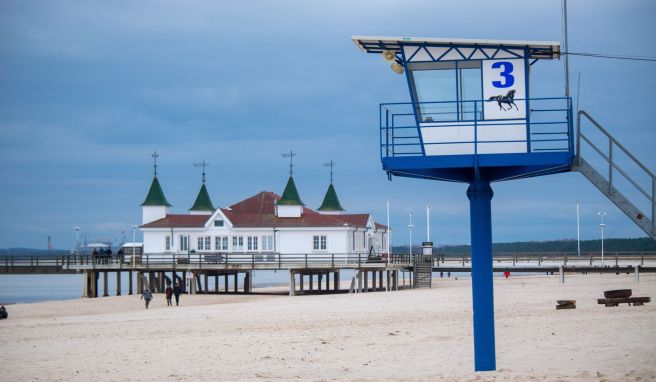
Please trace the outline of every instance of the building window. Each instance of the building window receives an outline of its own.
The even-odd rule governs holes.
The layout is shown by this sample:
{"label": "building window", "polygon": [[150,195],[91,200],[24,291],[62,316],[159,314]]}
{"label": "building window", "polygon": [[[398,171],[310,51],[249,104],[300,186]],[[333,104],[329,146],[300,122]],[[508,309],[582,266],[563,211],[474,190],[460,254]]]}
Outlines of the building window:
{"label": "building window", "polygon": [[226,236],[216,236],[215,239],[215,250],[218,251],[228,251],[228,237]]}
{"label": "building window", "polygon": [[188,242],[189,238],[188,236],[181,235],[180,238],[180,250],[183,251],[187,251],[189,248]]}
{"label": "building window", "polygon": [[197,238],[197,249],[200,251],[207,251],[211,250],[211,237],[209,236],[202,237],[202,236]]}
{"label": "building window", "polygon": [[217,227],[223,227],[224,225],[224,220],[215,220],[214,222],[214,226]]}
{"label": "building window", "polygon": [[313,236],[313,249],[316,250],[326,250],[327,248],[327,237],[324,235],[317,235]]}
{"label": "building window", "polygon": [[256,236],[251,236],[247,237],[247,247],[249,251],[257,251],[258,249],[258,237]]}
{"label": "building window", "polygon": [[170,251],[171,249],[171,238],[170,236],[166,236],[165,239],[165,249],[166,251]]}
{"label": "building window", "polygon": [[273,236],[262,236],[262,250],[265,251],[272,251],[274,250],[273,245]]}
{"label": "building window", "polygon": [[233,236],[233,251],[243,251],[244,249],[244,241],[242,236]]}

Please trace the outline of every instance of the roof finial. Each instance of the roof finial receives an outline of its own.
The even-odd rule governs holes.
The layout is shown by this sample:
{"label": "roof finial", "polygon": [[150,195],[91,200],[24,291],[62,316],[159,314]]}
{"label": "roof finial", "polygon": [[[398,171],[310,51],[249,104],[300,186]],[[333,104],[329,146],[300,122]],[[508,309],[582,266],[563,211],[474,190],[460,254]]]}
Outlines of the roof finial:
{"label": "roof finial", "polygon": [[323,163],[324,166],[330,167],[330,184],[334,183],[333,182],[333,167],[338,163],[333,162],[331,158],[331,161],[328,163]]}
{"label": "roof finial", "polygon": [[209,163],[208,163],[203,160],[201,163],[193,163],[194,167],[202,167],[202,183],[204,184],[206,180],[206,178],[205,167],[209,166]]}
{"label": "roof finial", "polygon": [[290,158],[290,168],[289,172],[291,178],[292,177],[293,171],[293,157],[297,155],[298,154],[294,153],[293,152],[290,148],[290,152],[287,154],[281,154],[282,157],[286,157]]}
{"label": "roof finial", "polygon": [[154,159],[154,175],[156,178],[157,174],[157,158],[159,157],[159,153],[158,155],[157,151],[154,151],[151,155]]}

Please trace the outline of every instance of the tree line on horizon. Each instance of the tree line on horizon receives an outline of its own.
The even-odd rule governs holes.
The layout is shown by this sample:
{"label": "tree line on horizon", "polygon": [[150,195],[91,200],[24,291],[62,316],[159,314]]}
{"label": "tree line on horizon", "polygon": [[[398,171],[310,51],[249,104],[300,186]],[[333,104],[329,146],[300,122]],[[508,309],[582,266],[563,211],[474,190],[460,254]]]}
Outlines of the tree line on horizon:
{"label": "tree line on horizon", "polygon": [[[501,243],[493,243],[493,253],[528,253],[551,252],[577,252],[577,242],[574,238],[564,240],[536,241]],[[618,239],[604,239],[604,252],[639,252],[656,251],[656,240],[649,238],[632,238]],[[437,247],[433,249],[433,254],[469,254],[471,251],[471,245],[447,245]],[[582,253],[601,252],[601,240],[582,240],[580,243]],[[408,244],[404,246],[392,246],[393,253],[408,253],[409,249]],[[422,250],[421,245],[413,245],[413,254],[420,254]]]}

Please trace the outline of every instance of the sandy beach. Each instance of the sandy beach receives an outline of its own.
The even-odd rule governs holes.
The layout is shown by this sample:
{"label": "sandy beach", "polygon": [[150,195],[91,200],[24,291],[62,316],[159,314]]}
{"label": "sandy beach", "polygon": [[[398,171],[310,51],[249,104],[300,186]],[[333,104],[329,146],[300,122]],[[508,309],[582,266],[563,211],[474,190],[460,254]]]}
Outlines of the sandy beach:
{"label": "sandy beach", "polygon": [[[656,296],[656,275],[643,274],[638,284],[632,275],[568,275],[565,284],[559,284],[557,276],[534,276],[495,280],[497,372],[473,373],[472,317],[470,280],[434,280],[432,289],[356,294],[289,296],[281,295],[182,295],[180,307],[167,308],[163,295],[157,295],[149,310],[145,310],[139,295],[13,305],[9,306],[10,319],[0,322],[0,373],[4,380],[77,381],[100,380],[211,380],[234,381],[302,380],[317,381],[436,381],[656,381],[656,303],[608,308],[596,303],[607,289],[632,288],[635,296]],[[556,299],[576,299],[576,310],[555,310]]]}

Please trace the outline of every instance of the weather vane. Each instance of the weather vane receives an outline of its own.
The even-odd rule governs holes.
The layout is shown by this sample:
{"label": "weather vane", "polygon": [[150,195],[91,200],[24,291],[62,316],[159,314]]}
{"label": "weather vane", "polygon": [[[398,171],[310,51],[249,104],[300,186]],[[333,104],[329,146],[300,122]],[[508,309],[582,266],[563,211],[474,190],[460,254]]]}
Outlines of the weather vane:
{"label": "weather vane", "polygon": [[291,177],[293,173],[293,157],[297,155],[298,154],[294,153],[293,152],[290,148],[290,152],[287,154],[281,154],[282,157],[290,158],[290,171],[289,169],[290,177]]}
{"label": "weather vane", "polygon": [[206,179],[206,177],[205,168],[210,165],[209,164],[203,160],[201,163],[193,163],[194,167],[202,167],[202,183],[205,183]]}
{"label": "weather vane", "polygon": [[338,163],[336,163],[331,160],[329,163],[323,163],[324,166],[329,167],[330,167],[330,182],[332,185],[333,181],[333,167]]}
{"label": "weather vane", "polygon": [[159,155],[155,150],[151,155],[154,159],[154,175],[156,178],[157,174],[157,159],[159,156]]}

